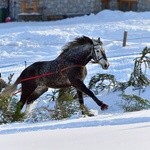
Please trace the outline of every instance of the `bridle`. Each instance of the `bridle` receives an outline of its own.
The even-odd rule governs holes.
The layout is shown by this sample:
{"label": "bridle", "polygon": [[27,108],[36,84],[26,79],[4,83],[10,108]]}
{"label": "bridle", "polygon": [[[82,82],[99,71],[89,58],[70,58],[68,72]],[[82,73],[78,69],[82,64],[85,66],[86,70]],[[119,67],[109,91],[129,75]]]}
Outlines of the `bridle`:
{"label": "bridle", "polygon": [[[102,45],[102,43],[98,43],[94,41],[93,42],[93,50],[92,55],[95,62],[99,62],[102,58],[103,59],[107,60],[106,55],[105,57],[104,49]],[[100,55],[100,53],[101,53],[101,54]]]}

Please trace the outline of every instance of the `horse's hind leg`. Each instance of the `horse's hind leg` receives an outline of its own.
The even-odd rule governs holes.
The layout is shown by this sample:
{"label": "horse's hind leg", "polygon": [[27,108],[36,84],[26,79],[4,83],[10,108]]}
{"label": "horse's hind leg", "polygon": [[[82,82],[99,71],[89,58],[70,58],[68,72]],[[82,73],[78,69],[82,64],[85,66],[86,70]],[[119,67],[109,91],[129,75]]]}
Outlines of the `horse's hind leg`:
{"label": "horse's hind leg", "polygon": [[20,114],[20,112],[25,104],[30,94],[31,96],[32,93],[35,89],[36,88],[36,84],[31,83],[31,84],[26,83],[22,83],[22,92],[20,100],[17,104],[15,113],[14,114],[14,121],[16,121],[20,118],[18,118],[18,114]]}
{"label": "horse's hind leg", "polygon": [[36,88],[37,87],[35,83],[22,83],[22,92],[20,100],[18,103],[18,104],[20,108],[20,110],[21,110],[27,101],[29,96],[33,93]]}
{"label": "horse's hind leg", "polygon": [[48,90],[48,87],[44,86],[38,86],[32,93],[28,98],[27,101],[27,105],[26,112],[29,113],[31,109],[30,108],[31,104],[44,93]]}

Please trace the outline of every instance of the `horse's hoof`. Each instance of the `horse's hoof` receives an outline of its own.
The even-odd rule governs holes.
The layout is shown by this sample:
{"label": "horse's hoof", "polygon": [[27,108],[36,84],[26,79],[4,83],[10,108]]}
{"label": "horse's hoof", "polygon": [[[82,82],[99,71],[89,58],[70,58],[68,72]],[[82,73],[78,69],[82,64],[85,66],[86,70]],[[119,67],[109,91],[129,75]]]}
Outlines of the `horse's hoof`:
{"label": "horse's hoof", "polygon": [[102,104],[101,106],[101,110],[107,110],[108,109],[108,105],[106,104]]}
{"label": "horse's hoof", "polygon": [[88,116],[91,117],[96,116],[94,114],[90,113],[89,112]]}

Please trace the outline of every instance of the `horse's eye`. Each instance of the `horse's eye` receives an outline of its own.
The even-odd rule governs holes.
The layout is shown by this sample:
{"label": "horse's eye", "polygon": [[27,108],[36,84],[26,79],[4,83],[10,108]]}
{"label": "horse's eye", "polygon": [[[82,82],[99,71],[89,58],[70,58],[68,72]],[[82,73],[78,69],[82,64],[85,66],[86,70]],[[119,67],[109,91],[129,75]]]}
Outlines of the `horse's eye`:
{"label": "horse's eye", "polygon": [[99,53],[99,50],[96,51]]}

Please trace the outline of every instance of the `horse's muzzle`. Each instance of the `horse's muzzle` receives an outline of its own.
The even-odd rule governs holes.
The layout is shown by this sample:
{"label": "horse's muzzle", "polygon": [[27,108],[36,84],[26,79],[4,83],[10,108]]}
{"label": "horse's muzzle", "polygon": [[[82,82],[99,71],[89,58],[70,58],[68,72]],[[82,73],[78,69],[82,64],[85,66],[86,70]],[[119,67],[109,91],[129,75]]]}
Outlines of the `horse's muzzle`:
{"label": "horse's muzzle", "polygon": [[102,65],[102,67],[105,71],[106,70],[109,68],[109,63],[105,63],[107,64]]}

